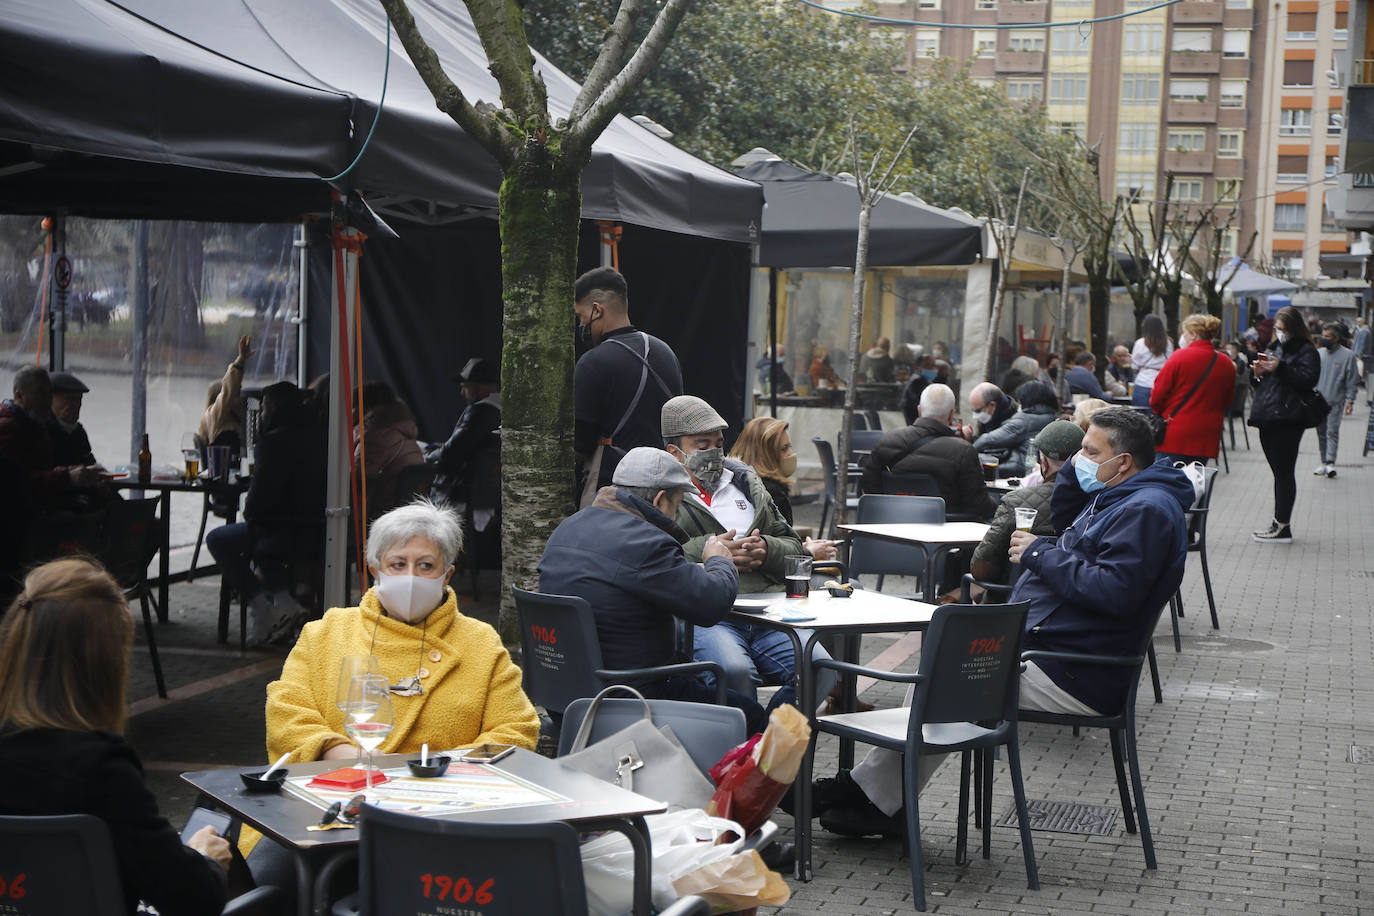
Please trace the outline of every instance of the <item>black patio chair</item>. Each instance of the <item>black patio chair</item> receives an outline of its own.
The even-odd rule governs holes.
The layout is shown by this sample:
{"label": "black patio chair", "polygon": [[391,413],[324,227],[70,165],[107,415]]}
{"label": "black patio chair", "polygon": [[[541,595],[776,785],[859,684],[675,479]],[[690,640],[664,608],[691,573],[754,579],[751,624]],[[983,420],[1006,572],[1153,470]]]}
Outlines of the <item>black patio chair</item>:
{"label": "black patio chair", "polygon": [[[1204,469],[1205,480],[1203,493],[1186,513],[1188,528],[1188,541],[1187,552],[1200,555],[1205,591],[1208,601],[1213,630],[1219,630],[1219,620],[1212,587],[1206,549],[1206,528],[1217,471],[1216,467],[1208,466]],[[1181,586],[1170,602],[1171,619],[1176,653],[1181,651],[1181,640],[1178,620],[1184,616]]]}
{"label": "black patio chair", "polygon": [[[46,816],[0,816],[0,859],[9,883],[7,896],[18,905],[14,911],[29,916],[126,916],[128,911],[109,830],[104,822],[92,815],[70,814]],[[228,902],[221,912],[223,916],[275,916],[282,899],[279,889],[261,886]],[[22,878],[22,885],[16,889],[15,878]]]}
{"label": "black patio chair", "polygon": [[[856,534],[850,539],[850,550],[847,563],[849,576],[877,575],[875,590],[882,591],[886,575],[913,576],[920,580],[930,572],[925,567],[925,552],[921,547],[898,544]],[[856,522],[862,524],[889,523],[943,523],[945,519],[945,505],[943,499],[936,497],[875,494],[864,494],[858,501]],[[920,593],[902,596],[921,600]]]}
{"label": "black patio chair", "polygon": [[[936,610],[924,638],[918,672],[904,675],[831,660],[816,661],[815,666],[886,681],[915,685],[910,706],[817,717],[815,731],[870,744],[903,754],[903,794],[915,909],[925,911],[924,874],[919,811],[919,759],[922,755],[960,753],[961,774],[956,842],[956,864],[966,864],[970,777],[973,751],[983,751],[978,768],[983,799],[992,798],[992,749],[1004,746],[1017,810],[1028,888],[1040,889],[1021,771],[1017,727],[1021,649],[1029,601],[1011,605],[943,605]],[[983,804],[980,825],[983,833],[982,856],[990,859],[991,804]],[[804,760],[798,781],[810,785],[810,757]],[[810,818],[809,796],[798,808],[797,819]]]}
{"label": "black patio chair", "polygon": [[[821,465],[824,490],[821,516],[817,529],[817,538],[833,538],[835,519],[833,515],[837,502],[838,475],[833,446],[828,440],[820,437],[813,437],[812,441],[816,448]],[[858,500],[856,496],[846,495],[846,511],[857,509]],[[851,485],[857,485],[857,478],[851,474]],[[831,524],[827,534],[827,518]]]}
{"label": "black patio chair", "polygon": [[115,500],[107,507],[96,555],[123,591],[127,601],[138,601],[143,621],[143,628],[159,697],[166,698],[167,692],[157,647],[155,626],[151,609],[153,591],[147,576],[148,567],[161,549],[161,525],[157,515],[160,499],[155,497],[140,499]]}

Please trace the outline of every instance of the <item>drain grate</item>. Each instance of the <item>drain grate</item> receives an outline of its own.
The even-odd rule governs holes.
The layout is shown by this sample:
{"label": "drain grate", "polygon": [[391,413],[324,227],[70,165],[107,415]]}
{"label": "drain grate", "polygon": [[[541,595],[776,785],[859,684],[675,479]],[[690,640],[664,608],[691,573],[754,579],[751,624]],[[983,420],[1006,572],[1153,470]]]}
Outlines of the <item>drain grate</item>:
{"label": "drain grate", "polygon": [[1348,761],[1353,764],[1374,764],[1374,746],[1351,745],[1349,748]]}
{"label": "drain grate", "polygon": [[[1111,835],[1114,831],[1117,812],[1115,807],[1043,800],[1032,800],[1027,802],[1031,829],[1044,831],[1101,836]],[[998,826],[1015,828],[1019,825],[1014,803],[997,823]]]}

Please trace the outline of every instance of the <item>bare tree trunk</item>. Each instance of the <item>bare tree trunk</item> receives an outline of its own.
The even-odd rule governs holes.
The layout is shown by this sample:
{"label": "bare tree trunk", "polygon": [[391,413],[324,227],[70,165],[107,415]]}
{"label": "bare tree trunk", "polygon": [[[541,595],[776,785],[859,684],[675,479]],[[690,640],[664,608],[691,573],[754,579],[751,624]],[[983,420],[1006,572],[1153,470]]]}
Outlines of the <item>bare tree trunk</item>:
{"label": "bare tree trunk", "polygon": [[1067,377],[1067,348],[1069,336],[1068,329],[1068,305],[1069,287],[1072,262],[1072,253],[1066,251],[1061,279],[1061,290],[1057,321],[1059,340],[1058,352],[1059,360],[1058,376],[1056,380],[1057,396],[1061,405],[1069,403],[1069,395]]}
{"label": "bare tree trunk", "polygon": [[866,287],[866,275],[872,206],[864,198],[860,207],[848,350],[851,378],[845,394],[838,440],[838,453],[836,457],[837,477],[836,524],[846,524],[846,515],[851,431],[856,398],[856,383]]}
{"label": "bare tree trunk", "polygon": [[[1019,189],[1014,213],[1010,229],[1003,222],[994,232],[999,247],[998,280],[989,318],[988,335],[988,344],[984,357],[982,376],[984,380],[992,380],[998,349],[997,343],[1009,269],[1020,227],[1020,214],[1031,168],[1025,167]],[[997,197],[1000,210],[1001,194],[998,190]]]}

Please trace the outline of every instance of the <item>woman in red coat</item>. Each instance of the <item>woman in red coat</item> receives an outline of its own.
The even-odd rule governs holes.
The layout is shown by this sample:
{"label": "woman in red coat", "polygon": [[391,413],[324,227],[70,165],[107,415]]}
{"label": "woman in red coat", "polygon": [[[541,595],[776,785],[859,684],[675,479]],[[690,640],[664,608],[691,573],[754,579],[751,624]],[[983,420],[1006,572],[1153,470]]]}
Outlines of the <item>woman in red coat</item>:
{"label": "woman in red coat", "polygon": [[1225,412],[1232,404],[1236,374],[1234,364],[1226,354],[1217,350],[1215,344],[1221,321],[1212,315],[1193,314],[1184,319],[1177,349],[1159,372],[1150,395],[1150,405],[1154,413],[1169,420],[1165,437],[1156,454],[1177,461],[1206,463],[1217,458]]}

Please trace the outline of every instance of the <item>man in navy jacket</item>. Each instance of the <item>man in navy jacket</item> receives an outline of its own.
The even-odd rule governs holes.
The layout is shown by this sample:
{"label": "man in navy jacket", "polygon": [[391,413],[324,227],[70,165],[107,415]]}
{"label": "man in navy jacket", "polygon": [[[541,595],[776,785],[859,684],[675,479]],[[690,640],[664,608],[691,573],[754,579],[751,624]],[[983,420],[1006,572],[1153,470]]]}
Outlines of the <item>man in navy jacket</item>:
{"label": "man in navy jacket", "polygon": [[[592,606],[605,667],[612,669],[652,667],[691,659],[674,657],[675,617],[706,628],[719,622],[731,611],[738,591],[738,573],[729,548],[722,542],[734,533],[708,537],[702,546],[702,565],[689,562],[682,551],[687,535],[673,520],[687,490],[695,488],[686,469],[664,450],[641,447],[630,450],[616,466],[612,486],[600,488],[592,504],[562,522],[550,537],[538,565],[541,592],[582,597]],[[689,675],[636,686],[645,696],[712,703],[716,692]],[[728,703],[744,711],[751,734],[766,727],[765,712],[753,697],[727,690]]]}
{"label": "man in navy jacket", "polygon": [[[1024,648],[1125,657],[1137,654],[1148,638],[1160,610],[1182,581],[1187,545],[1186,509],[1195,501],[1193,486],[1182,472],[1163,462],[1154,465],[1153,433],[1143,415],[1128,408],[1108,408],[1093,414],[1079,453],[1059,473],[1051,504],[1057,528],[1067,525],[1057,538],[1014,532],[1008,557],[1026,568],[1010,600],[1030,602]],[[901,833],[902,780],[900,756],[894,752],[875,749],[847,776],[817,787],[818,811],[827,830],[853,835]],[[1021,708],[1086,715],[1115,714],[1124,701],[1136,669],[1030,661],[1021,675]],[[942,758],[922,758],[921,776],[923,784]],[[834,803],[821,811],[823,800]]]}

